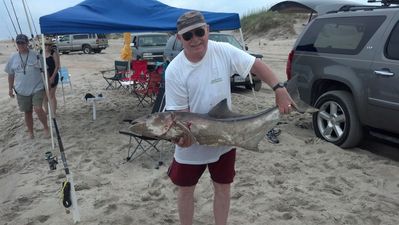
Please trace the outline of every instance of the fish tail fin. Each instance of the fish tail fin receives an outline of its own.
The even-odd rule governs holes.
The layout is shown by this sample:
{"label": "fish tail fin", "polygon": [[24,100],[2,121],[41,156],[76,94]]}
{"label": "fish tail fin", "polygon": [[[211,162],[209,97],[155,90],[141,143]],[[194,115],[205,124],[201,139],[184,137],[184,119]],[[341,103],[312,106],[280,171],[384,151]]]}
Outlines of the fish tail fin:
{"label": "fish tail fin", "polygon": [[304,102],[300,97],[300,95],[298,89],[298,85],[297,76],[295,76],[287,82],[286,88],[292,99],[295,103],[295,108],[298,112],[303,113],[308,112],[312,113],[317,111],[319,110],[315,108]]}

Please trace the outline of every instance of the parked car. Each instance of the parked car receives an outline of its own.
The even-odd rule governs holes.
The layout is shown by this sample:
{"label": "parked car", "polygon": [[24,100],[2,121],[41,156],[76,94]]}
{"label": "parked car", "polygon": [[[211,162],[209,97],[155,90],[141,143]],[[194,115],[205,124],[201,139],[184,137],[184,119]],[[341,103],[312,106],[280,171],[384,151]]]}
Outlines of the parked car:
{"label": "parked car", "polygon": [[366,130],[371,134],[392,141],[398,142],[399,124],[399,7],[388,7],[389,3],[399,3],[399,1],[383,0],[384,6],[354,6],[344,10],[334,11],[317,17],[310,22],[298,38],[288,58],[287,67],[287,75],[288,79],[296,77],[301,98],[307,103],[319,108],[319,112],[313,114],[313,123],[315,134],[319,137],[344,148],[354,147],[361,143]]}
{"label": "parked car", "polygon": [[132,33],[132,41],[131,45],[134,59],[143,59],[147,60],[149,66],[154,66],[158,62],[164,62],[163,54],[169,35],[168,33]]}
{"label": "parked car", "polygon": [[[181,43],[176,37],[176,35],[172,35],[168,40],[163,54],[166,61],[170,62],[175,57],[180,53],[183,48]],[[242,49],[240,42],[231,34],[217,33],[213,32],[209,34],[209,39],[211,40],[229,43],[237,48]],[[240,86],[244,86],[248,89],[252,88],[249,77],[248,75],[245,79],[238,75],[239,74],[235,74],[231,76],[231,87]],[[252,74],[254,90],[258,92],[261,88],[262,83],[260,79],[255,76],[257,75]],[[250,53],[254,56],[258,58],[263,58],[263,55]],[[249,49],[245,46],[246,50]]]}
{"label": "parked car", "polygon": [[56,45],[60,52],[66,54],[70,52],[77,51],[83,51],[83,53],[88,54],[92,53],[92,52],[96,53],[100,53],[104,49],[105,49],[109,46],[107,37],[103,34],[70,34],[68,35],[62,35],[58,37],[56,41]]}

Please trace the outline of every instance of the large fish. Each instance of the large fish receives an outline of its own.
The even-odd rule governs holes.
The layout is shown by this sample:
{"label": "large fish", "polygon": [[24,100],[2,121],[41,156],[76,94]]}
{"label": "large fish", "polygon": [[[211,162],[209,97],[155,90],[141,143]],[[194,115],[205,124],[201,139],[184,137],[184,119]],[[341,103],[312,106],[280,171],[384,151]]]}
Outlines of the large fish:
{"label": "large fish", "polygon": [[[235,146],[250,150],[258,151],[258,145],[269,129],[275,126],[280,114],[277,107],[270,108],[254,115],[239,115],[229,110],[226,98],[214,107],[211,111],[206,114],[201,114],[188,112],[170,111],[150,114],[136,119],[131,123],[130,131],[135,134],[146,137],[171,141],[175,140],[185,134],[189,135],[194,141],[202,145],[215,146]],[[289,82],[287,88],[296,105],[295,109],[300,112],[311,111],[316,110],[299,99],[299,95],[296,86],[296,82]]]}

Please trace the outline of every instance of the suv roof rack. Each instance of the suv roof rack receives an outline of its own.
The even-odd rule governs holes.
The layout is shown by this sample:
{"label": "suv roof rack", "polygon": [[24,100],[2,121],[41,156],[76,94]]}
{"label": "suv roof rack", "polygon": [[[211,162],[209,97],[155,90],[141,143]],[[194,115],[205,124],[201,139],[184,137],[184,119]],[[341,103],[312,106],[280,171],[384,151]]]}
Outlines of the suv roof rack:
{"label": "suv roof rack", "polygon": [[368,0],[368,3],[372,3],[381,2],[382,6],[390,6],[392,4],[399,4],[399,0]]}
{"label": "suv roof rack", "polygon": [[379,0],[381,1],[373,0],[368,0],[369,3],[381,2],[382,4],[381,6],[375,5],[345,5],[340,8],[340,9],[327,12],[328,13],[346,12],[350,11],[365,10],[384,9],[389,8],[399,8],[399,6],[394,6],[390,7],[390,4],[399,4],[399,0]]}

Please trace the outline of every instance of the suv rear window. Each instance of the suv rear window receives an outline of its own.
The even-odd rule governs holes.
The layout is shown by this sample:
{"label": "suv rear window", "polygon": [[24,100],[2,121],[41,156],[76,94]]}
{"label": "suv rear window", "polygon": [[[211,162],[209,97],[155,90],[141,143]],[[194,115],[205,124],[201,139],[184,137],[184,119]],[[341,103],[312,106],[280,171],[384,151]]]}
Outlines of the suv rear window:
{"label": "suv rear window", "polygon": [[297,47],[296,50],[301,51],[316,52],[340,54],[345,54],[354,55],[358,54],[373,35],[385,19],[385,16],[363,16],[359,17],[329,18],[315,20],[310,29],[307,30]]}

